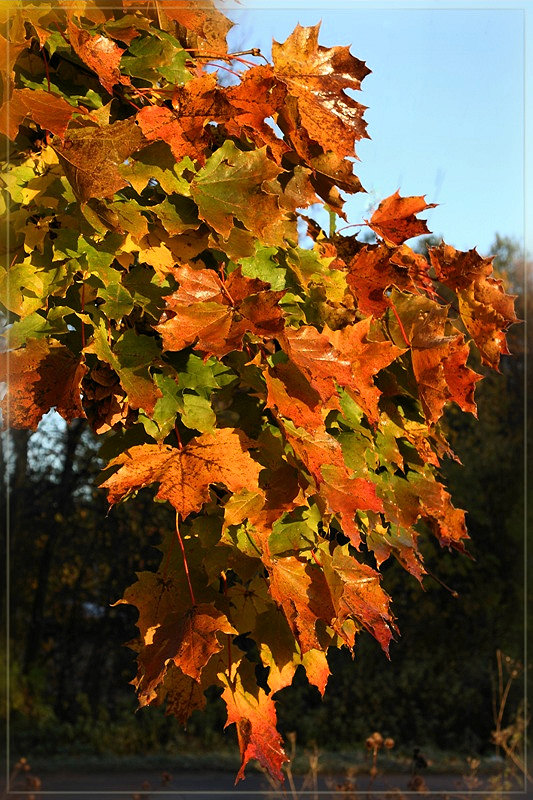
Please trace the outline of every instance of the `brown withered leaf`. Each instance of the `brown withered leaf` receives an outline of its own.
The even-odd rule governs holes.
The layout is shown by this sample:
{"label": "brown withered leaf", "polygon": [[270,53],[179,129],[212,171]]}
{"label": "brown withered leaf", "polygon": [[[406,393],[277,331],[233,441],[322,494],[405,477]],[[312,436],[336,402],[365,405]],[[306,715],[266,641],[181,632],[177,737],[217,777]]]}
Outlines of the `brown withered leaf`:
{"label": "brown withered leaf", "polygon": [[443,242],[437,246],[429,249],[429,256],[437,278],[440,282],[454,290],[466,289],[476,282],[491,276],[493,272],[493,257],[483,258],[474,248],[468,251],[459,251]]}
{"label": "brown withered leaf", "polygon": [[300,124],[307,132],[310,138],[319,144],[324,152],[334,151],[341,156],[354,156],[354,142],[367,136],[363,113],[366,108],[346,94],[345,89],[359,90],[361,82],[370,71],[363,62],[351,55],[348,47],[327,48],[318,44],[319,24],[309,27],[298,26],[283,44],[273,41],[272,52],[274,74],[286,84],[291,95],[296,99]]}
{"label": "brown withered leaf", "polygon": [[58,156],[66,176],[80,202],[84,202],[93,197],[98,198],[110,198],[116,191],[128,185],[117,169],[127,158],[143,146],[143,136],[139,128],[131,118],[118,121],[110,125],[95,126],[91,125],[70,130],[66,134],[61,144],[54,142],[53,146]]}
{"label": "brown withered leaf", "polygon": [[343,210],[344,201],[338,189],[353,194],[364,190],[360,181],[353,171],[353,163],[333,151],[329,151],[320,155],[311,154],[309,164],[313,169],[312,184],[316,192],[333,211],[346,219],[346,215]]}
{"label": "brown withered leaf", "polygon": [[481,355],[483,363],[497,370],[501,356],[509,354],[506,337],[506,330],[513,324],[518,321],[514,309],[515,297],[506,294],[503,288],[502,281],[492,278],[488,278],[484,281],[475,283],[468,289],[458,291],[460,313],[465,326],[472,337]]}
{"label": "brown withered leaf", "polygon": [[429,233],[425,220],[418,220],[415,215],[424,210],[436,207],[436,204],[426,204],[423,196],[401,197],[398,190],[395,193],[381,202],[378,208],[372,215],[370,221],[365,220],[371,229],[388,243],[394,245],[399,245],[410,238]]}
{"label": "brown withered leaf", "polygon": [[10,98],[0,109],[0,131],[10,138],[14,140],[23,121],[28,117],[44,129],[58,136],[63,137],[75,109],[61,97],[51,93],[37,92],[30,89],[15,89]]}
{"label": "brown withered leaf", "polygon": [[160,483],[157,499],[168,500],[183,517],[194,511],[199,511],[209,496],[209,486],[214,483],[223,483],[232,493],[244,489],[257,490],[260,466],[247,452],[255,444],[241,432],[231,428],[220,428],[213,434],[205,434],[192,439],[182,450],[166,445],[137,445],[127,450],[109,463],[109,467],[119,466],[118,470],[101,485],[108,490],[109,504],[114,504],[132,492],[154,483]]}
{"label": "brown withered leaf", "polygon": [[53,408],[68,422],[75,418],[86,418],[81,402],[81,382],[87,370],[84,362],[63,345],[38,339],[31,339],[25,347],[12,351],[0,353],[0,381],[7,381],[7,391],[0,404],[4,426],[8,425],[14,428],[35,430],[42,416]]}

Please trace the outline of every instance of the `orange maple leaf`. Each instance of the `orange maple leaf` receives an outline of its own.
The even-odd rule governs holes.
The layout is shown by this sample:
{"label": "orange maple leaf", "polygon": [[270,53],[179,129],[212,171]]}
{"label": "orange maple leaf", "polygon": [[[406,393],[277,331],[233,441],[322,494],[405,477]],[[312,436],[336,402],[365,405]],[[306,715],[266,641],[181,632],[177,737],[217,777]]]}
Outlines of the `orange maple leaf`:
{"label": "orange maple leaf", "polygon": [[169,501],[184,518],[193,511],[199,511],[209,496],[208,487],[214,483],[224,483],[231,492],[237,492],[243,489],[257,489],[260,466],[247,452],[255,444],[240,431],[230,428],[220,428],[213,434],[204,434],[193,439],[181,450],[168,445],[138,445],[127,450],[109,463],[109,467],[119,466],[118,470],[101,485],[108,490],[110,504],[114,504],[132,492],[156,482],[161,484],[156,498]]}
{"label": "orange maple leaf", "polygon": [[415,215],[424,210],[436,207],[436,204],[426,204],[424,196],[401,197],[398,190],[395,193],[381,202],[369,221],[365,220],[371,229],[389,243],[395,245],[400,245],[408,239],[429,232],[425,221],[417,219]]}

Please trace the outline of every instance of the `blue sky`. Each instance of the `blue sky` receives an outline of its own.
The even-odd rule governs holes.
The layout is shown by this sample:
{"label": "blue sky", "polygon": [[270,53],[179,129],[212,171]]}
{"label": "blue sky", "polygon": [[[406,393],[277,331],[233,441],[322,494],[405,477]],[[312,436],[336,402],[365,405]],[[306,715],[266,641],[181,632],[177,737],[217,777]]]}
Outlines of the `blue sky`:
{"label": "blue sky", "polygon": [[[479,3],[415,2],[375,3],[339,0],[287,0],[244,0],[239,4],[229,1],[221,7],[237,24],[230,34],[230,42],[237,48],[259,46],[268,58],[272,37],[283,42],[297,24],[310,25],[322,20],[320,43],[326,46],[351,45],[351,53],[366,62],[371,71],[356,98],[369,108],[365,115],[371,140],[360,141],[356,149],[361,162],[355,169],[368,193],[349,200],[346,207],[350,223],[360,223],[370,208],[399,188],[402,195],[425,194],[427,202],[438,202],[438,207],[426,213],[430,229],[461,250],[476,246],[481,253],[488,253],[496,232],[523,240],[525,235],[524,83],[527,67],[524,61],[524,28],[532,22],[525,18],[531,3]],[[531,225],[525,245],[533,251]]]}

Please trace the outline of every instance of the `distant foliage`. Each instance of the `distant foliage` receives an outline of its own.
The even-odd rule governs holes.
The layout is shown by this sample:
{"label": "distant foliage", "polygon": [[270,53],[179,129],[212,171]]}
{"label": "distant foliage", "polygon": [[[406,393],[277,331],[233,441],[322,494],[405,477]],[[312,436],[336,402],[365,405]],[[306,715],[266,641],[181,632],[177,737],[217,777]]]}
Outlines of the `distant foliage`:
{"label": "distant foliage", "polygon": [[[276,725],[275,693],[290,684],[299,664],[323,694],[329,675],[327,648],[353,645],[359,631],[368,630],[387,651],[396,627],[378,567],[392,555],[421,582],[426,572],[418,545],[420,523],[426,523],[442,545],[463,550],[467,536],[463,511],[454,507],[438,476],[441,458],[452,455],[439,422],[448,402],[475,414],[474,387],[480,376],[467,365],[472,346],[493,369],[506,349],[505,331],[515,320],[512,299],[492,275],[492,259],[441,244],[422,256],[404,242],[429,231],[417,215],[430,207],[421,196],[385,198],[366,223],[378,239],[374,245],[322,230],[304,211],[318,202],[344,218],[342,194],[363,191],[353,169],[354,143],[367,135],[362,106],[344,90],[358,90],[369,69],[345,48],[318,45],[319,26],[296,28],[283,44],[273,42],[272,64],[261,63],[257,51],[228,55],[225,37],[232,24],[209,2],[124,0],[113,5],[95,0],[33,4],[22,1],[3,9],[4,101],[0,114],[10,162],[4,164],[2,201],[7,212],[6,247],[0,274],[2,298],[10,323],[7,352],[0,354],[1,379],[10,383],[1,407],[7,425],[33,429],[53,406],[68,421],[85,416],[95,433],[107,434],[104,452],[109,461],[103,484],[112,505],[155,483],[158,499],[175,507],[176,529],[163,537],[158,572],[141,572],[122,600],[139,608],[138,672],[135,682],[141,706],[162,703],[183,722],[205,703],[204,689],[217,684],[227,707],[227,724],[236,723],[242,759],[238,780],[252,757],[279,780],[286,757]],[[217,74],[241,69],[239,83],[224,87]],[[305,221],[313,249],[299,247],[298,225]]]}

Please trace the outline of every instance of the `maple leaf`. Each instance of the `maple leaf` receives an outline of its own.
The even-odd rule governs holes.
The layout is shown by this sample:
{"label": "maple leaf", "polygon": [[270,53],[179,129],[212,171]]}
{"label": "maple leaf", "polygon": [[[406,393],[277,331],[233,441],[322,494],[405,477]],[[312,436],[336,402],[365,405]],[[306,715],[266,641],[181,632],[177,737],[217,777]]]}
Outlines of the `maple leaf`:
{"label": "maple leaf", "polygon": [[268,568],[270,574],[269,591],[273,598],[283,609],[289,625],[303,653],[316,649],[322,650],[325,641],[317,629],[317,623],[320,619],[325,625],[330,623],[335,614],[324,575],[321,569],[305,560],[292,556],[287,556],[280,558],[273,558]]}
{"label": "maple leaf", "polygon": [[232,350],[242,349],[242,337],[246,331],[270,338],[283,328],[284,322],[278,303],[285,292],[267,292],[268,284],[258,279],[251,279],[243,276],[239,267],[223,282],[213,270],[204,269],[196,270],[186,265],[173,271],[180,284],[179,290],[167,298],[167,309],[176,315],[155,327],[163,336],[163,349],[172,351],[179,350],[191,344],[198,350],[221,357]]}
{"label": "maple leaf", "polygon": [[381,499],[377,496],[375,483],[365,478],[350,476],[345,467],[325,464],[322,468],[323,486],[320,487],[320,492],[327,501],[330,511],[338,517],[344,532],[354,547],[358,548],[361,540],[358,526],[355,522],[355,514],[359,511],[383,511],[383,504]]}
{"label": "maple leaf", "polygon": [[414,252],[408,245],[403,244],[394,250],[391,256],[391,263],[400,267],[405,267],[414,287],[423,291],[434,299],[438,296],[432,279],[429,273],[430,265],[426,257],[419,253]]}
{"label": "maple leaf", "polygon": [[424,210],[436,207],[436,204],[426,204],[423,196],[401,197],[398,190],[395,193],[381,202],[369,221],[365,220],[371,229],[380,236],[388,243],[394,245],[399,245],[410,238],[429,233],[427,226],[425,221],[417,219],[415,215]]}
{"label": "maple leaf", "polygon": [[510,325],[518,321],[514,309],[514,296],[507,295],[504,291],[502,281],[491,277],[493,258],[482,258],[475,249],[465,252],[457,251],[452,247],[443,243],[438,247],[430,249],[429,253],[431,262],[440,281],[457,292],[461,317],[466,328],[471,335],[482,357],[482,362],[494,368],[498,368],[501,354],[509,354],[505,333]]}
{"label": "maple leaf", "polygon": [[475,248],[465,252],[457,250],[453,247],[442,242],[439,246],[428,249],[430,260],[439,281],[455,290],[468,288],[477,281],[482,281],[493,274],[493,257],[485,258],[479,255]]}
{"label": "maple leaf", "polygon": [[278,176],[280,169],[267,156],[266,147],[246,152],[239,150],[231,140],[226,140],[222,146],[212,155],[191,182],[191,195],[197,204],[200,217],[226,238],[230,235],[236,217],[252,233],[265,243],[275,244],[279,241],[269,241],[268,233],[274,221],[278,220],[281,215],[278,201],[275,195],[262,189],[264,183]]}
{"label": "maple leaf", "polygon": [[311,385],[300,370],[292,362],[278,364],[273,368],[267,368],[264,373],[268,392],[267,401],[267,407],[276,408],[279,413],[291,420],[298,426],[303,427],[307,430],[315,430],[322,427],[324,423],[321,411],[322,404],[320,395]]}
{"label": "maple leaf", "polygon": [[219,114],[219,119],[223,120],[228,135],[241,137],[243,133],[253,141],[258,148],[267,145],[277,163],[281,164],[282,157],[289,149],[288,145],[278,138],[266,120],[273,117],[283,104],[287,90],[284,84],[275,79],[274,72],[270,65],[260,65],[248,69],[243,75],[239,84],[219,91],[227,105],[227,113],[223,116]]}
{"label": "maple leaf", "polygon": [[348,392],[360,406],[367,416],[370,422],[377,422],[379,416],[378,401],[381,393],[374,383],[374,376],[382,369],[387,366],[404,351],[396,346],[391,342],[374,342],[368,340],[371,322],[370,317],[356,323],[329,334],[330,341],[338,352],[350,361],[353,378],[346,388]]}
{"label": "maple leaf", "polygon": [[139,630],[141,640],[144,645],[152,644],[154,634],[161,620],[171,614],[180,610],[182,603],[182,598],[173,580],[161,574],[148,571],[137,572],[137,581],[126,589],[123,596],[114,605],[126,604],[135,606],[139,613],[136,625]]}
{"label": "maple leaf", "polygon": [[313,170],[311,181],[316,192],[333,211],[343,218],[347,218],[343,210],[344,202],[339,190],[350,193],[356,193],[364,190],[358,177],[353,173],[353,163],[342,157],[334,151],[330,151],[318,155],[314,155],[308,160]]}
{"label": "maple leaf", "polygon": [[[339,632],[341,632],[343,624],[347,619],[355,619],[375,637],[387,654],[395,625],[390,610],[389,598],[381,586],[379,573],[349,555],[345,547],[336,547],[332,556],[321,548],[319,558],[324,569],[336,615]],[[343,630],[349,645],[353,646],[353,634],[348,634]]]}
{"label": "maple leaf", "polygon": [[[137,114],[136,121],[145,138],[150,142],[161,140],[169,145],[176,160],[180,160],[187,156],[198,160],[202,164],[206,162],[204,152],[209,141],[209,137],[203,126],[203,117],[199,124],[191,124],[191,120],[185,120],[188,124],[184,125],[181,114],[166,107],[151,105],[143,108]],[[189,95],[192,89],[187,85],[180,88]],[[191,83],[196,85],[194,79]]]}
{"label": "maple leaf", "polygon": [[311,649],[302,654],[285,617],[272,608],[267,611],[257,615],[253,629],[254,640],[258,642],[261,661],[269,670],[268,677],[268,686],[273,694],[291,684],[297,668],[301,664],[306,671],[309,682],[317,687],[323,697],[330,674],[326,654],[323,650]]}
{"label": "maple leaf", "polygon": [[224,56],[227,52],[226,36],[234,23],[218,10],[211,0],[203,0],[201,5],[191,5],[190,0],[164,0],[159,4],[163,12],[169,19],[173,20],[197,36],[196,46],[199,52],[208,52],[213,56],[219,55]]}
{"label": "maple leaf", "polygon": [[345,93],[344,89],[359,90],[361,82],[370,71],[363,62],[351,55],[348,47],[326,48],[318,44],[319,24],[309,27],[298,26],[283,44],[273,41],[272,50],[274,74],[286,84],[292,97],[296,98],[299,121],[311,139],[320,144],[324,152],[333,151],[342,156],[354,156],[354,142],[366,136],[366,124],[363,120],[364,107]]}
{"label": "maple leaf", "polygon": [[341,386],[348,385],[352,379],[351,365],[347,358],[337,351],[325,332],[320,332],[312,326],[303,325],[297,330],[285,328],[282,338],[284,348],[291,361],[296,365],[307,378],[312,386],[319,395],[323,402],[328,402],[336,393],[336,382]]}
{"label": "maple leaf", "polygon": [[267,144],[278,164],[289,148],[275,133],[265,121],[276,113],[286,94],[286,87],[276,80],[270,66],[257,66],[245,71],[238,86],[219,88],[215,74],[203,74],[190,80],[186,84],[175,87],[172,99],[172,110],[165,107],[152,106],[142,109],[136,119],[150,141],[160,139],[168,143],[177,159],[189,155],[204,165],[206,150],[213,137],[206,123],[213,122],[223,126],[229,136],[246,137],[252,140],[259,148]]}
{"label": "maple leaf", "polygon": [[435,480],[433,475],[427,475],[414,474],[410,479],[417,491],[420,499],[420,505],[425,515],[429,517],[435,534],[442,545],[454,548],[465,553],[464,540],[469,538],[466,528],[464,511],[453,506],[450,495],[441,483]]}
{"label": "maple leaf", "polygon": [[357,510],[366,510],[383,511],[382,500],[377,496],[375,486],[369,479],[354,476],[346,466],[339,441],[324,430],[310,434],[299,431],[293,432],[286,427],[285,434],[297,457],[301,460],[316,482],[317,490],[326,503],[328,511],[332,514],[338,516],[344,531],[355,547],[359,547],[360,541],[359,529],[354,519]]}
{"label": "maple leaf", "polygon": [[257,487],[260,465],[246,452],[255,444],[238,430],[223,428],[217,430],[215,434],[204,434],[193,439],[181,450],[167,445],[137,445],[127,450],[109,463],[109,467],[119,466],[118,470],[101,485],[109,490],[109,503],[114,504],[133,491],[156,482],[160,484],[157,499],[167,500],[185,517],[193,511],[199,511],[209,495],[208,488],[213,483],[224,483],[230,491],[236,492],[246,488],[252,490]]}
{"label": "maple leaf", "polygon": [[[29,47],[30,42],[24,38],[15,41],[13,35],[7,39],[0,33],[0,56],[7,81],[7,86],[4,82],[2,89],[2,96],[5,98],[9,93],[9,87],[12,86],[13,78],[13,68],[21,52]],[[3,107],[7,109],[7,101]]]}
{"label": "maple leaf", "polygon": [[14,141],[20,126],[28,116],[42,128],[60,137],[64,135],[75,109],[61,97],[51,93],[38,93],[30,89],[14,89],[12,95],[0,109],[0,131]]}
{"label": "maple leaf", "polygon": [[151,698],[164,678],[169,664],[173,663],[184,674],[198,682],[205,667],[212,655],[220,651],[222,647],[216,634],[236,634],[237,632],[229,622],[226,616],[210,603],[202,603],[183,611],[172,612],[165,617],[155,630],[152,642],[144,648],[138,658],[139,670],[136,682],[136,687],[140,698]]}
{"label": "maple leaf", "polygon": [[[243,778],[246,765],[252,758],[257,759],[275,780],[282,782],[284,778],[281,768],[288,759],[283,749],[281,737],[276,728],[277,719],[274,701],[263,689],[255,686],[255,677],[243,682],[243,666],[230,678],[223,676],[222,680],[225,686],[222,697],[227,707],[227,721],[225,727],[233,723],[236,724],[239,745],[242,761],[235,783]],[[247,672],[252,666],[248,661]]]}
{"label": "maple leaf", "polygon": [[434,423],[441,417],[444,405],[447,400],[455,401],[463,410],[477,415],[477,408],[474,399],[475,383],[483,377],[465,365],[469,356],[469,346],[464,343],[464,336],[460,335],[439,345],[412,350],[412,358],[413,368],[426,418],[430,423]]}
{"label": "maple leaf", "polygon": [[388,528],[382,525],[380,520],[376,517],[371,523],[366,535],[366,545],[374,554],[378,568],[393,554],[399,563],[422,584],[423,577],[426,573],[421,555],[417,552],[417,545],[418,533],[412,528],[407,528],[391,523]]}
{"label": "maple leaf", "polygon": [[109,125],[96,126],[92,125],[69,130],[61,144],[54,142],[52,145],[58,156],[67,178],[79,200],[84,202],[91,198],[111,197],[115,192],[127,185],[118,168],[130,155],[143,146],[143,137],[139,128],[131,118],[115,122]]}
{"label": "maple leaf", "polygon": [[445,336],[445,329],[449,307],[437,305],[428,298],[403,295],[394,291],[391,295],[390,300],[402,323],[403,330],[401,335],[406,337],[410,344],[414,376],[417,381],[419,394],[426,418],[430,424],[440,419],[446,400],[453,400],[464,410],[476,414],[476,406],[474,400],[475,383],[480,379],[479,375],[468,367],[466,363],[469,356],[469,349],[462,336],[455,331],[453,336]]}
{"label": "maple leaf", "polygon": [[69,16],[68,23],[68,31],[72,48],[82,61],[96,73],[102,85],[108,93],[112,95],[114,85],[118,83],[129,83],[127,76],[122,76],[119,68],[120,60],[125,50],[119,47],[110,39],[100,34],[93,35],[86,30],[76,27]]}
{"label": "maple leaf", "polygon": [[87,369],[82,359],[76,356],[66,347],[57,343],[31,339],[25,347],[17,350],[0,353],[0,380],[8,383],[8,389],[0,405],[5,426],[35,430],[42,416],[53,407],[68,422],[75,418],[84,418],[85,414],[81,401],[81,381]]}
{"label": "maple leaf", "polygon": [[154,381],[148,369],[159,354],[153,337],[138,335],[132,330],[126,331],[119,339],[112,350],[107,340],[107,333],[101,325],[96,327],[93,339],[85,349],[86,353],[94,353],[103,361],[107,362],[116,372],[119,377],[122,387],[127,394],[129,403],[132,408],[142,408],[148,416],[152,416],[157,401],[163,394]]}
{"label": "maple leaf", "polygon": [[394,250],[382,241],[376,245],[368,245],[359,250],[350,260],[348,266],[347,282],[357,301],[358,309],[365,315],[381,316],[386,309],[390,307],[390,301],[383,293],[391,286],[395,286],[402,291],[418,291],[411,277],[407,268],[393,261]]}
{"label": "maple leaf", "polygon": [[205,708],[206,700],[202,684],[185,674],[171,662],[167,665],[165,674],[153,700],[158,704],[166,702],[166,714],[174,716],[185,726],[193,711]]}

